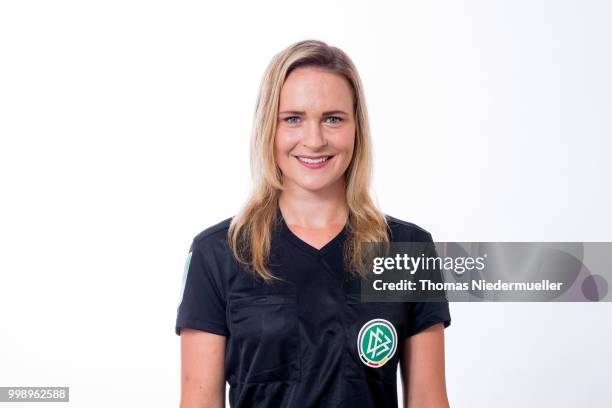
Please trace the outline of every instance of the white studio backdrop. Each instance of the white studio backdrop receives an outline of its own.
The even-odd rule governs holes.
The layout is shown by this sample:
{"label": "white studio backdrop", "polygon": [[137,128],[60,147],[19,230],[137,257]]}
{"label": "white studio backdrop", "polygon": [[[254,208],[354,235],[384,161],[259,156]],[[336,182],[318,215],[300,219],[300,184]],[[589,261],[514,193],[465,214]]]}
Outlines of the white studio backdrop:
{"label": "white studio backdrop", "polygon": [[[180,382],[179,337],[173,333],[184,259],[192,238],[201,230],[236,213],[249,187],[248,142],[259,81],[272,55],[294,41],[315,37],[345,50],[356,63],[364,83],[375,149],[375,197],[385,213],[419,224],[441,241],[612,241],[610,176],[612,67],[610,48],[612,4],[605,1],[491,1],[195,2],[125,1],[5,1],[0,4],[0,166],[2,191],[0,225],[0,386],[70,386],[70,403],[55,406],[87,407],[178,406]],[[612,361],[611,303],[451,303],[452,325],[446,331],[447,386],[452,407],[604,407],[612,400],[607,363]],[[11,402],[7,407],[30,406]]]}

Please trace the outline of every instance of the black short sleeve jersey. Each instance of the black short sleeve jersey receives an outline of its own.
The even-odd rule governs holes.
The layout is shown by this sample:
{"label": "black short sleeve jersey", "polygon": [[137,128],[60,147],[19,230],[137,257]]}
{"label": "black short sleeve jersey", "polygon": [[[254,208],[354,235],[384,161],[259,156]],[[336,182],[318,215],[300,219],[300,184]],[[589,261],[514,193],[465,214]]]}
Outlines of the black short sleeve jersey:
{"label": "black short sleeve jersey", "polygon": [[[291,232],[279,212],[279,217],[272,238],[269,266],[273,274],[283,280],[269,284],[243,269],[232,255],[226,238],[231,217],[205,230],[194,238],[187,256],[181,299],[178,306],[175,333],[179,335],[182,328],[188,327],[226,336],[225,377],[230,387],[229,402],[231,407],[397,407],[397,370],[406,339],[441,321],[447,328],[451,322],[448,302],[360,302],[361,280],[343,268],[343,244],[347,234],[346,228],[320,249],[311,246]],[[392,242],[432,242],[432,236],[428,232],[414,224],[386,215]]]}

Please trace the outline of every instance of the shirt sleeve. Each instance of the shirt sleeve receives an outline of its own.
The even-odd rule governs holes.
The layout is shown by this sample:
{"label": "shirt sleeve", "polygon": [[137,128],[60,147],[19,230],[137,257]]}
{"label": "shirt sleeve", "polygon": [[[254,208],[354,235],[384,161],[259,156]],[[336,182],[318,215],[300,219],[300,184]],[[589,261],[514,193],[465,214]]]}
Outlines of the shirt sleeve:
{"label": "shirt sleeve", "polygon": [[219,283],[215,278],[221,276],[217,263],[214,259],[213,251],[205,251],[196,240],[193,240],[185,262],[181,295],[178,308],[175,329],[175,333],[179,335],[182,328],[186,327],[209,332],[225,336],[229,335],[226,319],[226,303],[224,294]]}
{"label": "shirt sleeve", "polygon": [[[406,338],[412,336],[438,323],[442,322],[445,328],[451,325],[451,319],[448,300],[446,298],[445,291],[435,293],[431,293],[430,296],[436,295],[440,301],[414,302],[408,304],[409,309],[406,334]],[[425,256],[430,257],[437,257],[437,253],[431,235],[427,232],[426,240],[427,244],[425,248]],[[429,279],[439,282],[443,282],[442,271],[438,269],[428,272],[436,275]]]}

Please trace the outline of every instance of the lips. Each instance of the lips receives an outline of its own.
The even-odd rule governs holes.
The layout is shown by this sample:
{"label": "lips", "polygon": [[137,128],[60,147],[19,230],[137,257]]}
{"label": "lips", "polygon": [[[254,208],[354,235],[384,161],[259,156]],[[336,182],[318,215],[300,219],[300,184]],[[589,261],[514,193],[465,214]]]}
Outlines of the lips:
{"label": "lips", "polygon": [[333,156],[325,156],[313,157],[301,156],[297,156],[298,160],[299,160],[306,163],[313,164],[321,163],[328,160],[328,159],[332,157]]}
{"label": "lips", "polygon": [[303,165],[309,168],[319,168],[324,166],[335,156],[331,155],[327,155],[325,156],[295,156],[298,161]]}

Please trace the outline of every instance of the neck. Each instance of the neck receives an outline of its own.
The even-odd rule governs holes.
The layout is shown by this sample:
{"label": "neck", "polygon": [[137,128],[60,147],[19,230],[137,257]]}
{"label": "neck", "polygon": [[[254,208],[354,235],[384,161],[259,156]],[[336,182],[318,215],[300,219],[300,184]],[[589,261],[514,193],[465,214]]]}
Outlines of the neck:
{"label": "neck", "polygon": [[349,212],[345,194],[344,181],[342,177],[339,182],[325,189],[318,191],[307,190],[297,186],[289,185],[282,191],[279,197],[279,207],[286,224],[295,225],[306,228],[311,228],[315,229],[328,227],[335,224],[345,225],[347,221]]}

